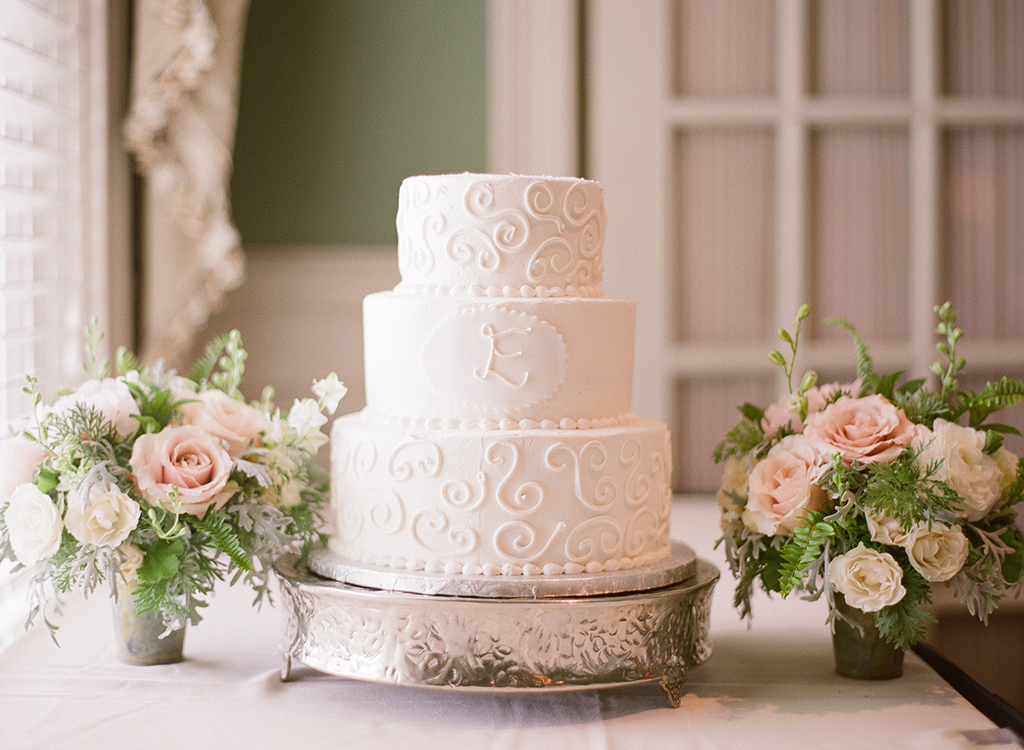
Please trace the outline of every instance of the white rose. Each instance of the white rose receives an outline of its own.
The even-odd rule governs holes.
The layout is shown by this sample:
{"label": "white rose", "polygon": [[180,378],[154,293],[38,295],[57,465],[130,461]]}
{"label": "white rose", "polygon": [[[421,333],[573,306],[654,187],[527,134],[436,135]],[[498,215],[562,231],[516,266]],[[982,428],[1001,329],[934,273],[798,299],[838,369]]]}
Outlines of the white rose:
{"label": "white rose", "polygon": [[959,526],[950,526],[940,523],[933,523],[930,530],[926,524],[919,524],[911,529],[904,544],[911,564],[925,579],[931,582],[940,582],[949,580],[960,570],[966,560],[969,549],[968,540]]}
{"label": "white rose", "polygon": [[868,528],[871,533],[871,541],[893,546],[902,546],[908,534],[902,531],[897,520],[887,516],[876,514],[869,510],[865,510],[865,516]]}
{"label": "white rose", "polygon": [[96,484],[90,488],[87,499],[79,493],[72,493],[65,516],[65,524],[69,532],[80,542],[98,547],[114,548],[121,544],[137,526],[141,513],[140,504],[115,486],[104,492]]}
{"label": "white rose", "polygon": [[998,500],[1002,492],[1003,474],[996,460],[983,452],[985,437],[984,432],[936,418],[930,437],[926,431],[920,431],[914,442],[921,441],[923,448],[916,461],[922,468],[932,463],[941,462],[934,477],[948,484],[964,499],[963,515],[967,520],[974,521],[983,518]]}
{"label": "white rose", "polygon": [[856,548],[836,557],[828,563],[828,577],[850,605],[865,612],[874,612],[900,601],[907,592],[902,584],[903,571],[892,555],[871,549],[860,543]]}
{"label": "white rose", "polygon": [[42,492],[33,484],[27,483],[15,488],[4,512],[4,520],[7,527],[9,542],[17,559],[26,565],[34,564],[53,555],[60,547],[63,525],[60,515],[50,497]]}
{"label": "white rose", "polygon": [[145,557],[144,553],[136,545],[129,543],[125,543],[120,545],[117,549],[120,561],[119,566],[119,572],[123,577],[126,584],[130,585],[136,581],[138,577],[137,571],[143,564]]}
{"label": "white rose", "polygon": [[138,406],[127,384],[121,379],[107,378],[103,380],[90,380],[85,382],[72,394],[61,398],[54,404],[53,411],[60,416],[65,415],[77,406],[98,411],[106,421],[112,424],[119,436],[124,437],[133,433],[138,429],[139,423],[136,418],[139,414]]}

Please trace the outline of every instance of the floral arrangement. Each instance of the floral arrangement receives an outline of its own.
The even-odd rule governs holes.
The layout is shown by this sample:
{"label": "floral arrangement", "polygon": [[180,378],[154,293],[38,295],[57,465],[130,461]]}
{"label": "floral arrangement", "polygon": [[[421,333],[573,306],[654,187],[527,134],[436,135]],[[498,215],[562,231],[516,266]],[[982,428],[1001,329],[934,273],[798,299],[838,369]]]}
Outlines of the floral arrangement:
{"label": "floral arrangement", "polygon": [[0,557],[15,561],[15,568],[37,566],[30,588],[28,625],[41,615],[53,633],[47,605],[75,586],[89,593],[105,580],[133,585],[136,609],[142,614],[160,614],[168,631],[196,622],[217,580],[243,581],[254,588],[257,604],[269,596],[268,583],[275,558],[287,551],[300,552],[321,538],[320,510],[327,500],[327,480],[313,458],[327,439],[320,429],[346,392],[335,374],[313,384],[314,398],[297,399],[287,414],[274,407],[269,386],[258,403],[246,404],[239,389],[247,356],[237,330],[213,340],[186,378],[156,367],[147,369],[122,348],[116,354],[113,375],[108,361],[97,362],[96,352],[102,337],[89,330],[85,382],[46,407],[32,378],[24,389],[35,399],[35,416],[25,428],[5,440],[0,452]]}
{"label": "floral arrangement", "polygon": [[1024,532],[1015,524],[1016,506],[1024,497],[1024,463],[1002,446],[1004,435],[1018,430],[986,420],[1001,409],[1024,401],[1024,382],[1005,378],[976,393],[959,387],[957,376],[966,363],[956,352],[962,334],[949,303],[937,307],[940,360],[931,367],[939,386],[934,390],[924,378],[900,383],[903,373],[877,374],[862,338],[848,321],[828,319],[852,332],[857,360],[857,379],[849,384],[818,385],[814,371],[808,371],[794,390],[793,375],[801,323],[810,314],[806,305],[800,308],[793,331],[779,330],[778,337],[789,349],[789,357],[774,349],[768,359],[782,367],[790,388],[765,409],[748,403],[741,407],[742,418],[717,447],[713,457],[725,467],[719,494],[726,559],[737,582],[733,603],[743,617],[751,617],[751,593],[755,584],[785,597],[795,590],[812,600],[827,596],[830,623],[840,618],[854,624],[836,606],[838,593],[850,607],[872,614],[881,637],[903,651],[923,638],[930,621],[931,583],[943,582],[984,622],[1005,595],[1019,593],[1024,562]]}

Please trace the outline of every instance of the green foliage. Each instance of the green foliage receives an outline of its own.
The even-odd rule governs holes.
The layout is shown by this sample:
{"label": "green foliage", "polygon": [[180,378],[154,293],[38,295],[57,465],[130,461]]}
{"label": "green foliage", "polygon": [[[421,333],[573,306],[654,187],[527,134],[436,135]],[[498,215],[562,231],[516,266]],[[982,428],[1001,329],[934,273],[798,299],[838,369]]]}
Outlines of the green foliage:
{"label": "green foliage", "polygon": [[934,479],[939,464],[932,464],[922,469],[915,463],[914,454],[906,454],[889,464],[878,462],[870,464],[865,469],[866,481],[860,496],[865,507],[880,516],[886,516],[898,519],[902,530],[906,533],[915,523],[931,524],[937,522],[954,523],[964,501],[948,484]]}
{"label": "green foliage", "polygon": [[244,550],[239,536],[231,527],[227,521],[225,514],[220,511],[211,509],[201,518],[197,518],[192,522],[195,529],[210,536],[215,544],[225,553],[236,567],[245,571],[253,571],[253,560]]}
{"label": "green foliage", "polygon": [[931,592],[929,583],[905,560],[900,564],[904,571],[902,582],[907,592],[900,601],[876,612],[875,622],[881,636],[898,648],[905,651],[926,636],[928,625],[937,621],[926,605],[931,603]]}
{"label": "green foliage", "polygon": [[860,380],[863,388],[873,388],[878,378],[874,370],[872,359],[869,355],[867,346],[853,324],[843,318],[833,317],[827,317],[824,322],[844,328],[851,333],[854,343],[856,358],[856,378]]}
{"label": "green foliage", "polygon": [[836,532],[832,525],[823,520],[824,514],[820,512],[808,512],[807,517],[807,525],[795,527],[791,539],[781,550],[782,564],[780,570],[779,592],[785,598],[804,581],[812,564],[821,557],[827,542]]}
{"label": "green foliage", "polygon": [[189,372],[189,378],[203,387],[209,384],[235,398],[239,395],[239,388],[244,371],[247,354],[243,347],[240,332],[235,329],[217,337],[206,346],[203,354]]}
{"label": "green foliage", "polygon": [[717,464],[730,456],[759,452],[759,448],[767,444],[767,439],[761,426],[763,411],[750,404],[745,404],[740,409],[743,414],[743,419],[730,429],[723,440],[717,445],[713,452],[713,459]]}

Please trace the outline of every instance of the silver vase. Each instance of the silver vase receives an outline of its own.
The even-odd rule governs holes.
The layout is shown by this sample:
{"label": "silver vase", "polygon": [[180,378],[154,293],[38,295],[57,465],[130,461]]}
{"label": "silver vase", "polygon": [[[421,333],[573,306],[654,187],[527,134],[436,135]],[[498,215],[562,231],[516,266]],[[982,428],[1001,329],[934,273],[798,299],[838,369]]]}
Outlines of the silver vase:
{"label": "silver vase", "polygon": [[115,633],[120,660],[128,664],[145,666],[177,663],[183,660],[183,647],[185,627],[168,631],[159,612],[151,614],[138,614],[136,607],[134,583],[128,585],[115,573],[117,594],[113,602]]}

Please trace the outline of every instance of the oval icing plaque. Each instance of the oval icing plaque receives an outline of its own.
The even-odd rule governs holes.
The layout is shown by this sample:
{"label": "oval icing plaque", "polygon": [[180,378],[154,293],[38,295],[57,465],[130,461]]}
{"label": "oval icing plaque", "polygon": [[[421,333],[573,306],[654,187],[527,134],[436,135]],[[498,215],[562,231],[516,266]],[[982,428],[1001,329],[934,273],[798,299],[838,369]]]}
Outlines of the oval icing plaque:
{"label": "oval icing plaque", "polygon": [[442,321],[429,336],[423,350],[422,364],[430,384],[442,397],[469,406],[499,413],[508,413],[541,402],[553,395],[565,380],[567,352],[563,338],[552,325],[534,316],[500,307],[476,307],[455,314]]}

